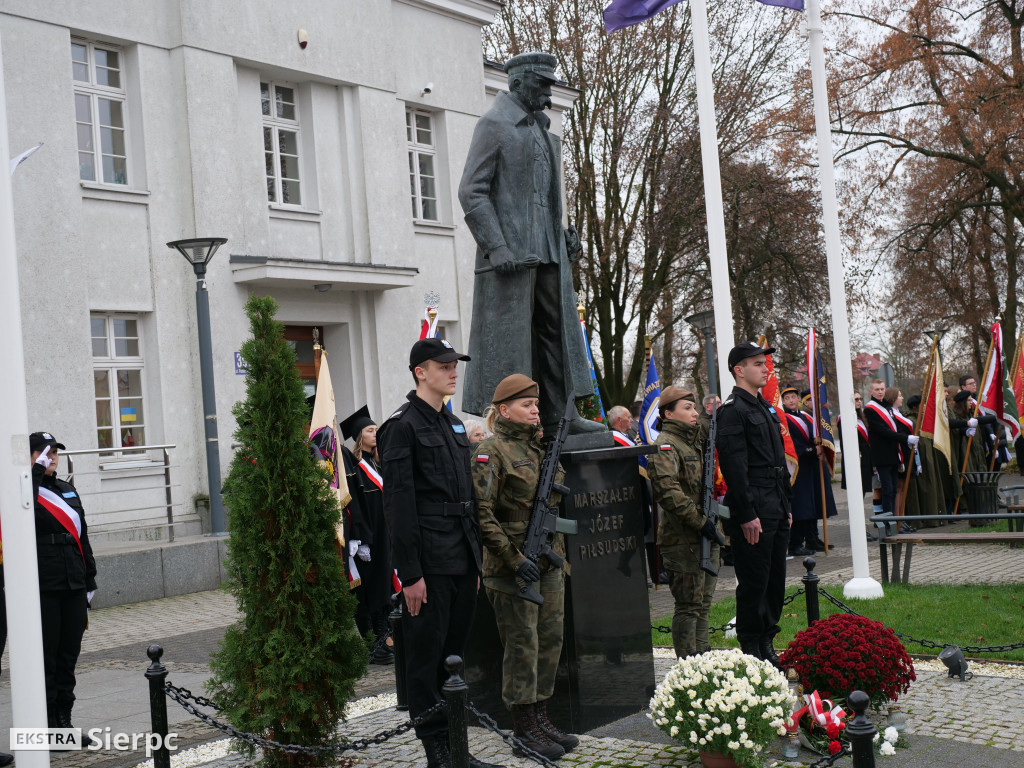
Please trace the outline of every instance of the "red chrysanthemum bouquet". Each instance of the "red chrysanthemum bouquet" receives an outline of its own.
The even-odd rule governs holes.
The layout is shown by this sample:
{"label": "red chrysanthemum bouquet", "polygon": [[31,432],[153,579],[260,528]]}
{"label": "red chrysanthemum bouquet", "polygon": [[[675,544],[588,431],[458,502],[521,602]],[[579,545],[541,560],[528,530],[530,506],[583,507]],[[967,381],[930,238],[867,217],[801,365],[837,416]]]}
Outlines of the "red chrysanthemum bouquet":
{"label": "red chrysanthemum bouquet", "polygon": [[873,707],[879,710],[908,690],[911,682],[916,679],[913,663],[902,644],[892,631],[879,622],[858,616],[837,614],[818,621],[798,633],[780,658],[783,668],[792,667],[796,670],[805,691],[814,691],[837,702],[845,702],[851,691],[860,690],[867,694]]}

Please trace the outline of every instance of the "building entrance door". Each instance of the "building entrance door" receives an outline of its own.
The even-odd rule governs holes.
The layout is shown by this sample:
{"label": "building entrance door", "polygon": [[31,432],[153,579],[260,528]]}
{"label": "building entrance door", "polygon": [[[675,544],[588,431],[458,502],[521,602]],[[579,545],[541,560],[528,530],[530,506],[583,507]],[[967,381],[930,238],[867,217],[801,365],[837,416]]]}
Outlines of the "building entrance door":
{"label": "building entrance door", "polygon": [[314,331],[316,331],[318,340],[323,344],[323,326],[314,326],[286,325],[284,329],[285,340],[292,346],[296,353],[297,362],[296,366],[303,384],[306,397],[314,395],[316,391],[316,376],[314,356]]}

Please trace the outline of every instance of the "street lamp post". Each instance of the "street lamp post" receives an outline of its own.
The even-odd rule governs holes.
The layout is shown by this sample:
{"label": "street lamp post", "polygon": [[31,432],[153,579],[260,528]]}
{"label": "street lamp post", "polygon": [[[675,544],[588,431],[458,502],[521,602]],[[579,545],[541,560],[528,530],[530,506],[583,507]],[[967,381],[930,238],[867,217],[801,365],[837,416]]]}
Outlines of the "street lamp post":
{"label": "street lamp post", "polygon": [[719,394],[717,376],[714,360],[714,353],[711,341],[711,331],[714,327],[714,310],[706,310],[684,318],[692,327],[703,334],[710,394]]}
{"label": "street lamp post", "polygon": [[226,238],[198,238],[168,242],[167,246],[180,252],[192,266],[197,279],[196,296],[202,392],[211,524],[212,535],[224,535],[226,531],[225,516],[221,496],[221,483],[213,364],[209,300],[205,277],[207,264],[220,246],[227,242]]}
{"label": "street lamp post", "polygon": [[931,329],[924,332],[929,341],[933,340],[933,338],[937,337],[936,342],[940,361],[942,360],[941,345],[944,335],[948,332],[949,328],[943,328],[937,327],[932,329]]}

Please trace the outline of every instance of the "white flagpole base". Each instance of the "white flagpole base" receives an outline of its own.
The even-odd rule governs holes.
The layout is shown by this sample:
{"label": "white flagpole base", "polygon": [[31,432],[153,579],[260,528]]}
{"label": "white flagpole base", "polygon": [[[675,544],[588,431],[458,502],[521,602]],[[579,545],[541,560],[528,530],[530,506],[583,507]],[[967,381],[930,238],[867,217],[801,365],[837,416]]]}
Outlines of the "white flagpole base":
{"label": "white flagpole base", "polygon": [[884,592],[880,583],[871,577],[858,577],[852,579],[845,584],[843,590],[843,598],[875,599],[884,597]]}

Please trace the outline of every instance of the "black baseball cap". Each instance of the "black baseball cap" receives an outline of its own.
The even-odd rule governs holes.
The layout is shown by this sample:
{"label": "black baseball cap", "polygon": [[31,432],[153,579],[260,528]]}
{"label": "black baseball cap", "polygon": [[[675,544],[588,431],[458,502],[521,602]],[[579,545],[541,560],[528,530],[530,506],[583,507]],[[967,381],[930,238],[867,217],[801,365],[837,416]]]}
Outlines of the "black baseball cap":
{"label": "black baseball cap", "polygon": [[29,435],[30,445],[30,452],[42,451],[47,445],[54,446],[61,450],[65,450],[65,445],[59,442],[49,432],[36,432]]}
{"label": "black baseball cap", "polygon": [[419,339],[412,347],[409,366],[411,370],[428,360],[434,360],[444,363],[458,360],[469,361],[470,357],[456,351],[452,345],[447,340],[438,338]]}
{"label": "black baseball cap", "polygon": [[728,357],[728,366],[730,371],[743,360],[750,357],[774,353],[776,349],[771,347],[765,348],[754,342],[747,342],[734,347],[730,351]]}

